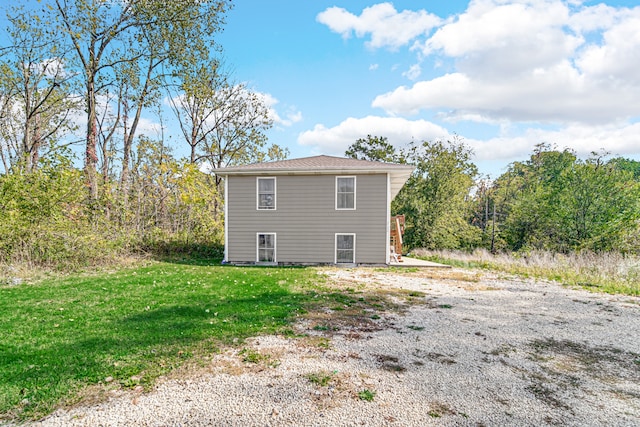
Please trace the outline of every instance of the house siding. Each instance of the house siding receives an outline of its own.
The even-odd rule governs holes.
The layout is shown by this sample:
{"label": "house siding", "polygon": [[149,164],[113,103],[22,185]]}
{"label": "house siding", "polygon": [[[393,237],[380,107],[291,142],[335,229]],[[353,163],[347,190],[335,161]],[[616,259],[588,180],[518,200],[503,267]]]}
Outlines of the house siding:
{"label": "house siding", "polygon": [[336,175],[282,175],[276,177],[276,210],[256,210],[256,176],[228,176],[226,201],[227,261],[232,262],[256,262],[256,233],[277,233],[276,257],[279,263],[333,263],[335,259],[335,233],[356,234],[355,263],[372,264],[384,264],[387,260],[387,192],[388,178],[385,174],[356,175],[356,210],[336,210],[335,191]]}

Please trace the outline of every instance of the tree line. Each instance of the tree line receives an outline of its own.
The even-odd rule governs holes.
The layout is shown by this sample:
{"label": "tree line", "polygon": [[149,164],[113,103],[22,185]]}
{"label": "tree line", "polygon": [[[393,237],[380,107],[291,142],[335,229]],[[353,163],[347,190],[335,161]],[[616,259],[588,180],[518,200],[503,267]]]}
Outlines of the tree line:
{"label": "tree line", "polygon": [[[274,123],[263,98],[244,83],[235,81],[224,60],[222,46],[216,41],[232,3],[227,0],[183,0],[175,3],[162,0],[125,0],[116,2],[91,0],[45,0],[21,6],[10,6],[5,10],[8,26],[1,35],[0,64],[0,263],[23,262],[54,265],[75,265],[99,262],[128,251],[178,249],[218,250],[222,239],[221,191],[219,178],[199,170],[287,157],[287,150],[268,142],[264,133]],[[177,122],[178,136],[174,141],[164,134],[168,121]],[[178,156],[175,150],[188,152],[188,157]],[[155,121],[155,127],[144,126],[145,122]]]}
{"label": "tree line", "polygon": [[[222,189],[220,179],[204,169],[287,158],[288,150],[268,141],[265,134],[274,122],[264,99],[244,83],[234,80],[217,39],[232,4],[229,0],[130,0],[114,1],[82,0],[44,0],[5,9],[7,26],[0,39],[0,266],[21,263],[69,268],[106,262],[131,252],[220,254],[223,237]],[[513,163],[495,180],[482,179],[472,161],[472,152],[461,140],[412,143],[397,151],[384,137],[369,137],[357,140],[345,153],[351,157],[415,164],[416,170],[392,205],[393,212],[407,215],[406,245],[410,247],[466,249],[486,247],[494,251],[523,251],[540,248],[563,252],[579,250],[639,252],[639,191],[640,167],[637,161],[596,153],[584,161],[569,150],[559,151],[545,145],[538,145],[528,161]],[[165,134],[168,122],[177,122],[178,135],[173,139]]]}
{"label": "tree line", "polygon": [[347,157],[412,164],[417,168],[392,204],[392,214],[406,214],[405,242],[408,248],[459,249],[489,248],[492,252],[542,250],[564,253],[587,250],[596,252],[610,251],[640,254],[640,162],[622,157],[611,157],[607,152],[593,153],[586,159],[581,159],[570,149],[558,150],[545,143],[536,146],[528,160],[510,164],[500,176],[493,180],[481,177],[472,161],[472,150],[459,139],[417,143],[413,142],[397,151],[385,137],[368,136],[356,141],[346,152]]}

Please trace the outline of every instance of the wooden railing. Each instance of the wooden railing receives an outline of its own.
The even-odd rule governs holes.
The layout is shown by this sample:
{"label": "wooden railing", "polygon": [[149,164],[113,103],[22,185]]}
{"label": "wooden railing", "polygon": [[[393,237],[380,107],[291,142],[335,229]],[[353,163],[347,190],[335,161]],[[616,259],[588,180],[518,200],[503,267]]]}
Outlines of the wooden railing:
{"label": "wooden railing", "polygon": [[404,215],[391,216],[390,244],[390,247],[393,252],[397,256],[397,260],[401,262],[402,260],[402,251],[403,241],[402,237],[404,232],[405,219]]}

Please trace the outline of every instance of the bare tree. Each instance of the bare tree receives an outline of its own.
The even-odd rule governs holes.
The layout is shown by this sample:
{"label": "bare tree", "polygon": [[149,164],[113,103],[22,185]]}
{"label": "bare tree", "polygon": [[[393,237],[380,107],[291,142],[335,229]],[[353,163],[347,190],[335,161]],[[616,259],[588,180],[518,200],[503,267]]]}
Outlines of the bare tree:
{"label": "bare tree", "polygon": [[45,31],[40,24],[38,16],[17,6],[7,15],[11,26],[9,32],[12,45],[7,48],[12,53],[4,57],[2,62],[3,74],[2,119],[5,130],[14,131],[4,133],[5,150],[12,144],[16,155],[3,156],[3,163],[7,169],[7,156],[14,164],[18,159],[22,167],[28,172],[36,168],[42,148],[51,147],[61,133],[73,127],[68,115],[77,108],[77,100],[71,94],[70,80],[73,78],[65,68],[65,52],[57,47],[54,35],[56,31]]}
{"label": "bare tree", "polygon": [[180,76],[181,82],[175,85],[179,88],[179,93],[171,93],[171,85],[167,85],[169,92],[169,100],[177,119],[185,140],[190,148],[190,163],[196,163],[198,156],[198,149],[204,146],[206,141],[215,130],[213,125],[214,120],[216,96],[215,90],[219,87],[226,84],[227,76],[220,72],[221,67],[218,61],[211,61],[210,63],[194,68],[190,71],[188,67],[184,67]]}
{"label": "bare tree", "polygon": [[[249,89],[246,84],[233,82],[228,73],[222,70],[218,61],[209,66],[181,76],[181,94],[170,96],[173,109],[179,122],[185,140],[190,147],[190,159],[192,163],[203,161],[215,169],[231,165],[286,158],[288,151],[276,145],[268,145],[265,133],[272,125],[273,121],[269,109],[261,95]],[[216,186],[220,186],[221,177],[216,176]]]}
{"label": "bare tree", "polygon": [[96,199],[98,195],[96,167],[98,161],[97,146],[99,128],[98,113],[98,95],[113,83],[115,66],[125,63],[134,63],[144,59],[145,32],[154,35],[153,44],[162,46],[173,55],[180,55],[195,61],[207,56],[211,37],[219,30],[223,15],[230,3],[224,0],[182,0],[178,2],[168,2],[160,0],[126,0],[118,2],[107,2],[96,0],[54,0],[53,11],[65,29],[63,35],[72,47],[82,73],[87,126],[85,156],[85,170],[92,198]]}

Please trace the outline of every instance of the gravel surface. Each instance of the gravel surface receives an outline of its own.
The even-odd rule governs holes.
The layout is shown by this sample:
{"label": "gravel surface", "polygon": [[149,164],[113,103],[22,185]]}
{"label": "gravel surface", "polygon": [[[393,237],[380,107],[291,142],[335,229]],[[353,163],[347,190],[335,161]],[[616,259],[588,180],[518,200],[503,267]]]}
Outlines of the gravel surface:
{"label": "gravel surface", "polygon": [[[163,378],[151,392],[119,391],[102,403],[59,410],[32,426],[378,426],[523,425],[627,426],[640,425],[640,298],[599,294],[565,288],[553,283],[476,274],[452,269],[446,272],[357,269],[323,269],[335,286],[356,289],[356,295],[392,293],[404,288],[414,301],[402,311],[362,313],[367,322],[343,322],[327,328],[312,319],[301,320],[296,327],[307,338],[259,337],[247,341],[244,352],[236,348],[212,357],[210,365],[176,378]],[[326,313],[327,325],[340,310]],[[245,361],[251,353],[254,363]]]}

